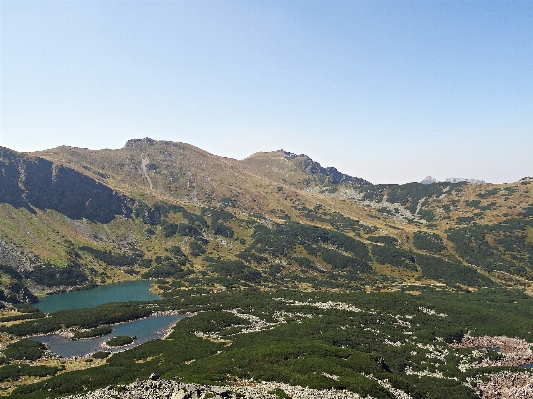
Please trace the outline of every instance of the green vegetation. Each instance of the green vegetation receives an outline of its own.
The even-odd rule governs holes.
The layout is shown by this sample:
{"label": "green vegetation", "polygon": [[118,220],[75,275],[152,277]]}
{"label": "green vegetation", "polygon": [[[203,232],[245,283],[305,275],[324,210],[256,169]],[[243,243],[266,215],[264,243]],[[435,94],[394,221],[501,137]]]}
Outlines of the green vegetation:
{"label": "green vegetation", "polygon": [[404,268],[413,271],[417,271],[415,254],[411,251],[406,250],[398,248],[388,245],[373,245],[372,248],[372,254],[377,262],[383,264],[388,264],[395,267]]}
{"label": "green vegetation", "polygon": [[371,236],[367,237],[367,239],[372,242],[385,244],[388,245],[397,245],[399,241],[397,238],[390,236]]}
{"label": "green vegetation", "polygon": [[223,236],[229,238],[233,238],[234,234],[234,230],[230,227],[225,225],[225,224],[216,222],[218,223],[213,225],[213,230],[215,235]]}
{"label": "green vegetation", "polygon": [[187,256],[184,254],[183,252],[179,246],[172,246],[169,250],[169,251],[173,256],[175,258],[180,259]]}
{"label": "green vegetation", "polygon": [[[475,335],[504,335],[532,340],[533,299],[522,294],[501,289],[485,289],[471,293],[454,293],[424,289],[421,295],[415,296],[400,293],[370,293],[358,292],[342,293],[322,292],[304,293],[293,291],[263,292],[251,290],[204,294],[190,292],[157,302],[160,309],[179,307],[183,311],[201,312],[178,323],[168,339],[149,342],[127,351],[113,354],[103,366],[61,374],[45,381],[16,388],[12,396],[16,398],[36,398],[55,397],[114,384],[148,378],[153,373],[164,378],[178,378],[182,381],[215,384],[228,382],[228,378],[278,381],[320,389],[339,388],[378,398],[392,398],[391,394],[376,382],[363,376],[369,373],[416,398],[443,398],[465,399],[475,398],[474,392],[463,384],[467,378],[476,376],[476,369],[461,373],[457,368],[461,358],[470,356],[472,349],[452,350],[446,342],[458,341],[466,330]],[[447,379],[410,375],[405,372],[407,367],[414,371],[440,371]],[[230,340],[232,345],[198,337],[199,331],[207,336]],[[444,360],[427,354],[444,349],[448,352]],[[495,355],[487,351],[481,355],[491,360]],[[420,309],[432,309],[432,314]],[[107,356],[99,353],[95,358]]]}
{"label": "green vegetation", "polygon": [[200,256],[206,252],[206,250],[196,241],[191,241],[189,244],[190,252],[191,256],[197,257]]}
{"label": "green vegetation", "polygon": [[33,319],[44,318],[45,314],[39,311],[37,312],[31,313],[27,313],[23,314],[10,316],[0,317],[0,323],[15,321]]}
{"label": "green vegetation", "polygon": [[237,257],[241,259],[245,262],[247,263],[258,264],[264,264],[268,263],[269,259],[265,256],[259,255],[250,251],[251,250],[245,250],[236,255],[238,256]]}
{"label": "green vegetation", "polygon": [[192,273],[184,270],[179,264],[174,261],[165,261],[164,263],[158,264],[153,267],[148,271],[141,275],[143,279],[154,279],[174,277],[182,277]]}
{"label": "green vegetation", "polygon": [[360,190],[364,194],[363,199],[368,200],[372,200],[377,202],[382,200],[386,192],[388,203],[397,203],[407,208],[413,214],[416,212],[419,201],[425,198],[432,197],[436,197],[442,195],[444,191],[452,187],[456,190],[460,189],[464,183],[445,183],[441,182],[432,184],[410,183],[402,185],[371,185],[362,187]]}
{"label": "green vegetation", "polygon": [[[210,226],[215,235],[222,236],[228,238],[233,238],[234,234],[234,230],[221,221],[230,221],[235,220],[235,216],[230,212],[222,210],[217,209],[205,208],[201,208],[201,212],[202,216],[208,216],[211,220]],[[195,237],[197,237],[200,235],[196,234]],[[205,223],[203,227],[206,227]],[[197,254],[192,256],[198,256]],[[198,251],[195,252],[198,253]]]}
{"label": "green vegetation", "polygon": [[283,390],[278,388],[270,391],[267,393],[274,395],[279,399],[286,399],[290,398]]}
{"label": "green vegetation", "polygon": [[368,272],[373,271],[368,263],[368,262],[361,260],[351,256],[347,256],[335,250],[325,248],[321,248],[318,254],[322,260],[336,269],[345,269],[349,268],[357,272]]}
{"label": "green vegetation", "polygon": [[125,346],[130,344],[134,342],[135,338],[136,337],[124,336],[116,336],[107,341],[106,344],[107,345],[111,347],[116,347]]}
{"label": "green vegetation", "polygon": [[464,265],[454,262],[447,261],[434,256],[424,255],[419,254],[417,257],[417,263],[422,267],[422,276],[426,278],[436,280],[450,284],[461,284],[471,286],[493,286],[494,282],[487,277],[481,274],[474,269],[466,267]]}
{"label": "green vegetation", "polygon": [[46,264],[40,267],[36,267],[33,271],[29,273],[29,277],[36,282],[49,287],[64,286],[76,286],[84,283],[88,281],[86,274],[82,271],[80,267],[76,265],[71,265],[64,267],[60,267],[50,264]]}
{"label": "green vegetation", "polygon": [[533,204],[530,204],[523,212],[519,213],[519,216],[526,217],[532,217],[533,215]]}
{"label": "green vegetation", "polygon": [[499,188],[495,187],[495,188],[488,190],[483,193],[480,193],[476,195],[479,199],[480,198],[484,199],[489,198],[499,193],[502,190]]}
{"label": "green vegetation", "polygon": [[25,376],[42,377],[54,375],[61,369],[57,367],[41,366],[31,366],[24,364],[19,365],[7,365],[0,367],[0,382],[7,381],[14,381],[18,380],[21,376]]}
{"label": "green vegetation", "polygon": [[19,336],[24,336],[50,333],[60,330],[62,326],[66,328],[75,327],[90,329],[97,328],[103,325],[108,325],[138,319],[148,316],[153,312],[141,303],[135,302],[127,302],[125,303],[113,303],[101,305],[94,308],[74,310],[66,310],[53,313],[48,317],[7,326],[0,326],[0,331]]}
{"label": "green vegetation", "polygon": [[[378,229],[374,226],[364,224],[357,220],[348,217],[338,212],[329,212],[321,209],[321,207],[315,207],[313,210],[304,206],[293,206],[291,207],[300,212],[302,217],[312,222],[316,221],[321,222],[329,223],[332,228],[343,231],[353,231],[356,235],[360,235],[362,231],[365,234],[371,234]],[[368,215],[366,216],[375,217],[372,215]]]}
{"label": "green vegetation", "polygon": [[100,351],[93,354],[92,357],[96,359],[104,359],[108,357],[112,353],[110,352],[104,351]]}
{"label": "green vegetation", "polygon": [[[489,351],[450,348],[466,334],[517,336],[532,341],[533,300],[518,291],[533,292],[533,210],[531,183],[498,186],[448,183],[391,185],[368,185],[312,162],[308,157],[278,152],[264,162],[221,160],[187,145],[145,139],[127,145],[116,160],[109,150],[105,156],[61,147],[47,154],[58,165],[65,159],[78,163],[91,177],[58,166],[57,181],[71,172],[64,194],[83,192],[64,202],[39,198],[35,186],[22,194],[16,155],[4,155],[0,162],[7,201],[0,204],[0,246],[7,265],[0,265],[0,330],[6,339],[0,360],[0,381],[28,380],[25,376],[54,376],[46,381],[16,388],[12,397],[37,398],[53,397],[148,378],[151,374],[191,382],[220,384],[247,379],[277,381],[317,388],[339,388],[378,398],[392,398],[391,393],[372,378],[386,381],[415,399],[476,398],[466,382],[481,376],[480,370],[461,371],[458,365],[473,359],[497,359],[499,355]],[[17,338],[60,331],[75,331],[74,340],[111,333],[110,324],[138,319],[159,311],[197,313],[179,322],[168,339],[150,342],[120,353],[98,352],[81,364],[90,369],[59,373],[57,368],[35,366],[49,362],[40,343]],[[140,277],[154,279],[163,300],[152,303],[106,304],[93,309],[66,311],[45,315],[29,305],[37,299],[29,289],[41,294]],[[154,177],[150,192],[138,174],[138,163],[143,153],[151,159],[146,167]],[[277,173],[279,162],[289,165],[289,173]],[[42,160],[47,173],[52,174],[52,162]],[[272,393],[281,398],[289,396],[279,388]],[[242,165],[247,164],[246,179],[240,174]],[[25,163],[37,168],[40,161]],[[189,202],[169,203],[179,198]]]}
{"label": "green vegetation", "polygon": [[436,253],[443,252],[446,248],[441,237],[437,234],[420,231],[416,231],[413,235],[413,243],[414,247],[418,249]]}
{"label": "green vegetation", "polygon": [[489,271],[498,270],[515,274],[515,270],[528,276],[530,272],[528,266],[532,264],[533,258],[533,243],[527,241],[527,228],[533,226],[533,221],[526,219],[509,219],[496,225],[474,225],[467,227],[451,229],[448,233],[448,239],[453,243],[458,254],[469,263],[479,266]]}
{"label": "green vegetation", "polygon": [[176,234],[178,230],[178,224],[172,223],[167,223],[163,225],[162,225],[161,229],[165,237],[170,237]]}
{"label": "green vegetation", "polygon": [[119,267],[135,265],[144,255],[141,251],[137,250],[135,253],[130,255],[126,254],[120,254],[114,253],[110,250],[106,250],[102,251],[91,247],[85,246],[81,246],[80,249],[84,251],[89,253],[99,260],[109,265],[114,266],[119,266]]}
{"label": "green vegetation", "polygon": [[366,261],[370,260],[368,250],[364,243],[349,236],[343,233],[315,226],[302,224],[294,222],[287,222],[282,225],[275,226],[272,230],[265,226],[258,224],[254,227],[254,232],[252,236],[253,242],[246,250],[272,256],[281,256],[291,254],[295,249],[297,245],[303,245],[307,248],[311,248],[319,246],[323,248],[325,244],[333,246],[343,251],[349,252],[356,258],[360,260]]}
{"label": "green vegetation", "polygon": [[108,326],[101,326],[103,327],[99,327],[85,331],[76,331],[73,335],[72,339],[74,340],[92,338],[97,337],[108,334],[112,332],[112,328]]}
{"label": "green vegetation", "polygon": [[261,273],[257,270],[249,267],[245,265],[242,261],[238,260],[233,261],[231,260],[226,260],[210,258],[205,258],[205,260],[211,263],[207,267],[222,277],[226,277],[232,279],[241,280],[249,282],[259,282],[263,277]]}
{"label": "green vegetation", "polygon": [[3,353],[6,358],[12,360],[36,360],[42,357],[46,348],[42,343],[28,339],[24,339],[10,344],[4,349]]}

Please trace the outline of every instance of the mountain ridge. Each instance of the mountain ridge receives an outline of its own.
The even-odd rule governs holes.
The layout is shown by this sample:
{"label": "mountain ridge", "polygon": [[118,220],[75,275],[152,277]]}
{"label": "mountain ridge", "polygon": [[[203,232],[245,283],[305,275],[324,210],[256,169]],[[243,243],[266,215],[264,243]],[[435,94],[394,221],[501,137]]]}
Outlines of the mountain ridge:
{"label": "mountain ridge", "polygon": [[[0,150],[0,234],[6,267],[12,267],[21,256],[28,267],[17,271],[28,288],[37,294],[71,288],[54,284],[40,270],[70,273],[77,277],[67,281],[75,285],[96,284],[145,276],[211,275],[221,279],[224,274],[214,262],[228,261],[239,270],[246,270],[242,277],[256,275],[268,285],[280,284],[277,276],[280,272],[289,286],[296,276],[310,286],[325,284],[357,284],[358,279],[371,286],[398,289],[403,284],[429,284],[438,280],[454,288],[464,274],[466,286],[484,284],[522,284],[526,291],[533,288],[533,272],[529,269],[531,233],[531,183],[527,181],[505,185],[440,182],[432,184],[374,185],[365,180],[343,174],[333,167],[325,168],[308,157],[281,150],[254,154],[241,161],[214,155],[188,144],[147,139],[130,139],[123,148],[115,150],[90,150],[64,146],[44,151],[25,154],[6,149]],[[520,224],[515,234],[505,229],[509,223]],[[482,230],[487,238],[482,244],[475,240]],[[477,256],[480,248],[491,254],[487,259]],[[277,242],[276,235],[287,237],[286,242]],[[441,266],[453,270],[442,275]]]}

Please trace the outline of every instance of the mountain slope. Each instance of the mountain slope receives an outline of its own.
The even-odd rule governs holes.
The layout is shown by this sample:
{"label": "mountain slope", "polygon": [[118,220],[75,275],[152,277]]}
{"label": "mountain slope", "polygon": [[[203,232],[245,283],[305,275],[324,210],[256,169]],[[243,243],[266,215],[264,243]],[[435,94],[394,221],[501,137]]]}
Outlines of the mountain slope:
{"label": "mountain slope", "polygon": [[153,140],[146,138],[141,140],[129,140],[122,149],[94,151],[68,147],[60,147],[35,154],[57,163],[64,164],[131,196],[145,200],[150,203],[160,199],[171,201],[184,201],[197,204],[217,205],[222,201],[250,211],[263,211],[277,202],[269,199],[279,196],[273,183],[242,168],[238,161],[213,155],[188,144]]}
{"label": "mountain slope", "polygon": [[[437,283],[454,290],[496,285],[513,286],[529,291],[533,286],[532,183],[525,181],[508,185],[452,183],[389,185],[372,185],[364,180],[341,174],[334,168],[323,168],[306,157],[284,152],[258,153],[242,161],[215,156],[188,144],[147,139],[131,140],[122,149],[93,151],[79,148],[62,147],[27,155],[3,149],[0,161],[2,190],[0,194],[0,263],[5,266],[2,285],[7,297],[18,290],[8,288],[14,283],[36,294],[133,278],[164,278],[190,285],[202,285],[210,289],[234,286],[250,286],[278,288],[400,290]],[[23,297],[13,295],[15,302]]]}
{"label": "mountain slope", "polygon": [[[316,164],[307,157],[284,152],[258,153],[242,161],[218,157],[186,144],[145,139],[129,141],[123,149],[94,151],[65,146],[33,154],[21,154],[4,148],[0,152],[0,327],[2,338],[2,392],[21,398],[55,397],[104,387],[103,396],[129,390],[115,384],[132,382],[146,394],[146,386],[163,386],[156,376],[210,384],[268,381],[270,395],[283,396],[295,385],[314,386],[318,395],[336,388],[378,398],[406,397],[473,398],[478,385],[491,372],[531,360],[530,343],[522,341],[523,353],[496,352],[453,346],[466,334],[518,337],[531,341],[531,298],[523,294],[533,294],[533,182],[528,179],[505,185],[455,183],[375,185]],[[110,356],[103,351],[84,359],[52,359],[23,336],[56,332],[86,335],[101,334],[111,323],[176,312],[196,314],[177,323],[168,339],[158,340]],[[152,303],[107,304],[96,308],[44,314],[28,305],[47,293],[88,288],[120,280],[150,278],[163,299]],[[484,342],[483,346],[500,347],[501,337]],[[480,373],[470,369],[484,365]]]}
{"label": "mountain slope", "polygon": [[0,193],[0,202],[7,203],[17,208],[31,209],[33,207],[43,210],[52,209],[69,217],[76,219],[84,218],[102,223],[108,223],[118,214],[126,216],[130,213],[128,204],[131,200],[118,194],[107,186],[69,168],[51,162],[42,158],[25,156],[4,148],[0,148],[0,185],[2,189]]}

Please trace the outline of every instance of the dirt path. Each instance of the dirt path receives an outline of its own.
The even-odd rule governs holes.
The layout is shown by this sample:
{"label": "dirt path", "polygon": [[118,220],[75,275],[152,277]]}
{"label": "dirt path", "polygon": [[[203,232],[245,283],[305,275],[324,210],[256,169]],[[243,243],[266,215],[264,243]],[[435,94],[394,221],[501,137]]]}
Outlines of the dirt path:
{"label": "dirt path", "polygon": [[149,158],[143,154],[141,156],[141,170],[143,175],[148,181],[150,189],[151,190],[153,191],[153,184],[147,172],[147,167],[146,167],[149,163]]}

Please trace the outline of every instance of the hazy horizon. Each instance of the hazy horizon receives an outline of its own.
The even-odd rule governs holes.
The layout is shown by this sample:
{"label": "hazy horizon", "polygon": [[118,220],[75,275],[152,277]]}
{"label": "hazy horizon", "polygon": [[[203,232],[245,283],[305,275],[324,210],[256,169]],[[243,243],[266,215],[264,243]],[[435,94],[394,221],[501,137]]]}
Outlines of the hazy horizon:
{"label": "hazy horizon", "polygon": [[284,150],[307,155],[319,163],[376,184],[420,181],[429,175],[443,181],[447,177],[475,178],[492,183],[514,182],[533,173],[533,94],[533,3],[528,1],[452,1],[245,2],[138,2],[132,1],[108,2],[6,1],[0,2],[0,145],[24,153],[64,145],[94,149],[121,148],[128,139],[147,137],[189,143],[217,155],[240,159],[260,151]]}

